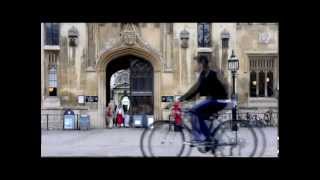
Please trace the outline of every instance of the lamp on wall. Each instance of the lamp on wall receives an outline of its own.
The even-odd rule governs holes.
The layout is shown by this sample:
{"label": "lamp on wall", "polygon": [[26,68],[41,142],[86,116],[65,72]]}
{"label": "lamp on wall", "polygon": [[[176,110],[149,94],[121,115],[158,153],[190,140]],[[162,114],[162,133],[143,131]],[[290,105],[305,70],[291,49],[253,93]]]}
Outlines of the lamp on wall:
{"label": "lamp on wall", "polygon": [[185,29],[180,32],[181,46],[183,48],[188,48],[188,42],[190,33]]}
{"label": "lamp on wall", "polygon": [[74,47],[78,45],[78,39],[77,41],[79,34],[79,33],[77,29],[73,26],[72,27],[68,32],[69,42],[69,46],[70,46]]}

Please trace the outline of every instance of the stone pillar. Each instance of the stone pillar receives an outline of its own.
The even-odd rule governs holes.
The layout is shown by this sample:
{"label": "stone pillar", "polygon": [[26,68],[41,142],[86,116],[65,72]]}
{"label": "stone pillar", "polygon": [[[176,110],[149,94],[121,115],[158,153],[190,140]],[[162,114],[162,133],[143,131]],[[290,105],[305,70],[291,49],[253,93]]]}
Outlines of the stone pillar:
{"label": "stone pillar", "polygon": [[179,73],[178,75],[179,79],[178,77],[179,81],[179,94],[182,93],[182,68],[183,70],[182,65],[182,60],[181,55],[182,51],[179,47],[178,55],[179,53],[178,59],[179,61],[178,66],[177,70],[178,68],[178,73]]}
{"label": "stone pillar", "polygon": [[230,85],[230,81],[228,79],[229,76],[228,75],[229,72],[228,67],[228,56],[229,44],[230,34],[225,28],[221,33],[221,45],[222,49],[221,66],[222,66],[220,70],[221,72],[222,70],[222,76],[224,83],[226,83],[228,87],[230,93],[229,94],[230,97],[232,91],[230,91],[232,87],[232,85]]}
{"label": "stone pillar", "polygon": [[265,97],[269,96],[268,95],[267,90],[267,83],[268,85],[267,80],[267,72],[264,72],[265,76]]}
{"label": "stone pillar", "polygon": [[273,76],[274,82],[273,87],[274,89],[278,89],[279,91],[279,60],[277,56],[275,59],[275,62],[273,63],[275,67],[274,66],[274,70],[275,74],[274,72],[274,78]]}
{"label": "stone pillar", "polygon": [[43,69],[43,78],[44,76],[43,81],[44,85],[43,86],[43,92],[44,98],[43,96],[44,100],[45,100],[48,95],[48,71],[49,57],[48,52],[47,54],[44,50],[44,57],[43,61],[44,59],[43,66],[44,64]]}
{"label": "stone pillar", "polygon": [[180,61],[182,61],[181,65],[180,74],[182,80],[183,88],[186,87],[190,74],[189,76],[189,69],[187,65],[187,52],[189,36],[189,32],[185,29],[180,32],[181,48],[182,49]]}
{"label": "stone pillar", "polygon": [[[165,23],[160,23],[160,52],[163,57],[165,60],[166,61],[167,61],[166,59],[166,50],[165,46],[166,36],[165,28],[166,30]],[[167,62],[165,64],[165,68],[167,64]]]}
{"label": "stone pillar", "polygon": [[44,85],[45,85],[44,79],[45,77],[44,73],[45,65],[44,60],[45,62],[44,51],[44,41],[45,37],[44,30],[44,23],[41,23],[41,107],[44,100],[44,96],[45,92],[44,94],[45,89]]}
{"label": "stone pillar", "polygon": [[159,71],[155,71],[154,74],[154,119],[157,120],[161,120],[162,118],[162,116],[160,100],[161,92],[160,94],[161,86],[161,72]]}
{"label": "stone pillar", "polygon": [[226,83],[227,82],[228,72],[227,64],[228,58],[228,48],[222,48],[222,55],[221,59],[222,61],[221,65],[222,63],[221,67],[222,65],[221,70],[223,75],[223,79]]}
{"label": "stone pillar", "polygon": [[166,68],[171,70],[172,68],[172,61],[171,63],[172,59],[171,53],[172,49],[170,35],[167,34],[165,37],[166,41],[165,42],[165,50],[166,58],[165,56],[166,60]]}
{"label": "stone pillar", "polygon": [[182,81],[182,88],[184,88],[187,84],[188,72],[186,55],[187,51],[185,48],[182,48],[181,53],[181,63],[182,61],[181,66],[182,64],[181,69],[181,73],[180,73]]}
{"label": "stone pillar", "polygon": [[259,97],[259,78],[260,80],[259,75],[259,70],[257,70],[256,79],[256,97]]}
{"label": "stone pillar", "polygon": [[92,69],[94,68],[95,64],[95,37],[94,28],[94,24],[90,23],[87,24],[88,32],[88,49],[87,68]]}
{"label": "stone pillar", "polygon": [[169,30],[173,27],[170,26],[173,26],[172,23],[166,23],[166,39],[165,43],[166,41],[165,48],[167,64],[167,69],[168,69],[172,70],[172,66],[173,50],[173,32],[172,32]]}
{"label": "stone pillar", "polygon": [[97,119],[90,122],[90,126],[91,126],[94,128],[105,128],[106,125],[104,120],[105,116],[104,115],[106,104],[106,74],[104,71],[100,71],[97,75],[98,81],[98,112]]}

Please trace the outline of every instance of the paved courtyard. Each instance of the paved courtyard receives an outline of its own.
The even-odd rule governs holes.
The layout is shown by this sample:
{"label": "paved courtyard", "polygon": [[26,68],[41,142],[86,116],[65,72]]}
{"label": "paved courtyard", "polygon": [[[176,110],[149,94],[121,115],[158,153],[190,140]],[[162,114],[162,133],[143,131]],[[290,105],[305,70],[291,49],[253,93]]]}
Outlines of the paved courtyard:
{"label": "paved courtyard", "polygon": [[[143,131],[143,128],[122,128],[118,129],[93,129],[86,131],[60,130],[42,131],[41,140],[41,156],[44,157],[116,157],[143,157],[140,148],[140,137]],[[278,134],[277,128],[262,128],[265,135],[266,143],[264,150],[263,157],[277,157],[278,144],[277,140]],[[193,148],[190,156],[197,157],[213,157],[211,153],[201,154],[197,149]],[[258,143],[258,150],[261,151],[262,147],[261,143]],[[261,142],[262,136],[258,135],[259,142]]]}

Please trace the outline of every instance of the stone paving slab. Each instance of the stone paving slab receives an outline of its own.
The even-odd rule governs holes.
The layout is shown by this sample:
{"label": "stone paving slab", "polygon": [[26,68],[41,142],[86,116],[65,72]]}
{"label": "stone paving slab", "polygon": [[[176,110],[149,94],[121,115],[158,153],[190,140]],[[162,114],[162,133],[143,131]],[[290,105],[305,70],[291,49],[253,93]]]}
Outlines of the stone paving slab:
{"label": "stone paving slab", "polygon": [[[115,128],[113,129],[91,129],[87,131],[69,130],[64,131],[60,130],[42,131],[41,142],[41,156],[44,157],[143,157],[140,148],[140,137],[143,131],[143,128]],[[263,157],[277,157],[278,144],[277,141],[277,128],[264,128],[263,131],[267,140],[267,145]],[[194,148],[190,156],[197,157],[214,157],[209,153],[203,154]]]}

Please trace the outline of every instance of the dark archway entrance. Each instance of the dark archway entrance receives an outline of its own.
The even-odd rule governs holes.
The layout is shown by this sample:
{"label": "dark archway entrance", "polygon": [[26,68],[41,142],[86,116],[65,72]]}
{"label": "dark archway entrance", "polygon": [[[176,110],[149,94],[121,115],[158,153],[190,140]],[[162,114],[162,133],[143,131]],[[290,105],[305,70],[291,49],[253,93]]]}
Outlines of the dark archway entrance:
{"label": "dark archway entrance", "polygon": [[128,55],[117,58],[113,60],[107,65],[106,70],[106,99],[107,105],[111,98],[111,91],[110,80],[112,75],[116,72],[123,69],[129,69],[130,73],[130,92],[128,93],[130,100],[130,105],[129,114],[132,115],[139,114],[143,114],[154,115],[154,101],[153,103],[154,95],[154,74],[152,64],[146,60],[132,55]]}

